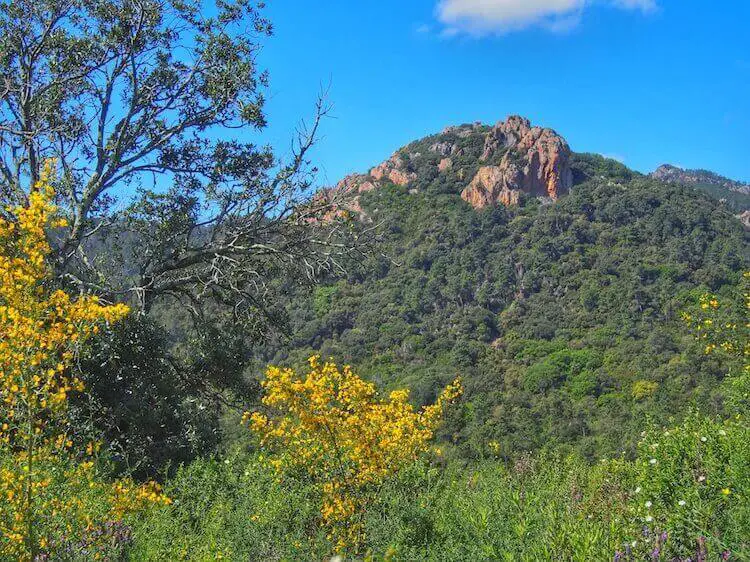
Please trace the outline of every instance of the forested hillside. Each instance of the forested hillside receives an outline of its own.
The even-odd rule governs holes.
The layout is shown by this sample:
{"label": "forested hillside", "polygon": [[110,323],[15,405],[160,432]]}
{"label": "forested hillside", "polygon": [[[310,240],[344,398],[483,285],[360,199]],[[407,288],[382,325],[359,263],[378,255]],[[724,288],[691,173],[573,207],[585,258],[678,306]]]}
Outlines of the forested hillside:
{"label": "forested hillside", "polygon": [[708,170],[688,170],[666,164],[657,168],[650,176],[660,180],[684,184],[703,191],[722,201],[731,209],[739,213],[743,213],[750,210],[750,184],[744,183],[727,178]]}
{"label": "forested hillside", "polygon": [[478,166],[483,133],[490,128],[473,126],[472,134],[458,140],[463,151],[450,169],[438,172],[435,166],[443,156],[430,147],[457,141],[453,133],[429,137],[401,149],[411,180],[403,186],[388,181],[357,196],[366,225],[382,224],[382,245],[356,276],[304,292],[290,301],[291,337],[272,349],[264,360],[298,364],[314,351],[357,365],[362,374],[388,387],[410,386],[420,402],[426,402],[457,372],[465,377],[467,388],[466,407],[451,419],[447,433],[464,455],[487,455],[489,442],[498,442],[506,455],[539,448],[571,447],[591,458],[633,448],[646,415],[664,423],[670,416],[680,417],[692,403],[714,413],[722,410],[721,382],[728,366],[706,358],[700,348],[690,344],[680,313],[691,306],[702,291],[733,294],[748,260],[747,234],[738,220],[719,202],[691,189],[635,174],[617,162],[594,155],[574,154],[570,163],[577,182],[570,193],[553,203],[526,196],[519,206],[474,209],[458,196]]}

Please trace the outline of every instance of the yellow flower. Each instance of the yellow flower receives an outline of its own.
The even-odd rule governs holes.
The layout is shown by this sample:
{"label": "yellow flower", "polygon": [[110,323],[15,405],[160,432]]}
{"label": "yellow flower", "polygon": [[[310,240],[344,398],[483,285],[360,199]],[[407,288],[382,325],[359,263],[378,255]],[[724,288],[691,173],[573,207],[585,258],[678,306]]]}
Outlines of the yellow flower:
{"label": "yellow flower", "polygon": [[[0,496],[4,503],[0,509],[0,559],[30,560],[35,551],[62,542],[45,535],[45,527],[39,524],[50,513],[64,523],[56,532],[69,534],[94,529],[99,522],[118,520],[124,514],[154,503],[169,503],[156,484],[137,485],[127,479],[108,485],[98,479],[94,463],[87,460],[99,446],[91,444],[82,452],[74,451],[68,412],[68,399],[71,391],[83,391],[83,383],[69,372],[77,349],[101,325],[117,321],[129,313],[125,305],[103,305],[94,297],[73,298],[63,291],[50,289],[51,269],[47,261],[51,248],[45,232],[50,227],[65,227],[53,204],[54,192],[51,186],[53,165],[50,161],[29,197],[27,206],[10,209],[6,218],[0,217],[0,370],[0,458],[3,462],[0,472]],[[107,497],[97,506],[86,504],[87,493]],[[70,495],[70,489],[77,487],[81,495]]]}
{"label": "yellow flower", "polygon": [[321,363],[319,356],[311,356],[308,361],[310,371],[303,377],[299,377],[290,369],[269,367],[262,385],[264,390],[263,403],[274,415],[265,415],[257,412],[244,414],[243,420],[259,437],[262,445],[270,447],[275,454],[269,463],[280,475],[302,469],[317,483],[322,496],[321,515],[336,549],[356,548],[362,537],[362,513],[381,483],[429,450],[429,443],[442,419],[445,406],[459,398],[463,390],[458,378],[444,390],[433,405],[417,410],[408,402],[409,392],[404,389],[391,392],[385,400],[379,396],[374,385],[356,376],[348,365],[341,369],[331,362]]}

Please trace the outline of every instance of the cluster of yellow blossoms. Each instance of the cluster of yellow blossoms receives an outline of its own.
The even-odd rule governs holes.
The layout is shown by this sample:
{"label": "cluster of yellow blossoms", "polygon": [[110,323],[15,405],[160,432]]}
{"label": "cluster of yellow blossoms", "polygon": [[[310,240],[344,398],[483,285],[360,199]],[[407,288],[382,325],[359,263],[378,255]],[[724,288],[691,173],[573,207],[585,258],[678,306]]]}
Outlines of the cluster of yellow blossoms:
{"label": "cluster of yellow blossoms", "polygon": [[730,310],[731,306],[721,302],[716,296],[705,294],[701,297],[699,311],[693,314],[682,313],[683,320],[688,324],[697,340],[701,342],[705,354],[710,355],[718,353],[742,360],[742,370],[740,376],[730,376],[727,381],[730,389],[728,400],[737,409],[743,412],[750,403],[750,323],[747,318],[747,314],[750,310],[750,272],[744,272],[743,277],[743,286],[744,310]]}
{"label": "cluster of yellow blossoms", "polygon": [[262,445],[270,447],[276,454],[270,462],[280,474],[301,470],[317,483],[322,494],[321,516],[338,550],[358,547],[362,537],[361,515],[377,486],[428,450],[430,441],[443,416],[444,407],[458,398],[463,390],[458,378],[444,390],[434,404],[417,411],[408,401],[409,393],[405,390],[392,391],[387,399],[380,399],[374,385],[359,378],[346,366],[341,370],[332,362],[321,363],[316,355],[309,359],[310,370],[304,378],[297,377],[293,370],[270,367],[262,384],[265,392],[262,402],[274,413],[268,416],[258,412],[245,414],[244,421],[260,436]]}
{"label": "cluster of yellow blossoms", "polygon": [[[46,259],[51,251],[46,229],[65,227],[64,221],[57,219],[51,182],[52,166],[49,162],[40,180],[31,192],[26,206],[6,210],[6,218],[0,217],[0,556],[23,560],[33,559],[56,539],[45,532],[57,526],[56,533],[75,533],[75,526],[91,527],[95,522],[83,499],[68,493],[74,485],[92,490],[98,487],[110,499],[108,512],[100,513],[106,520],[115,519],[128,508],[118,489],[95,481],[95,464],[90,460],[98,447],[91,443],[85,453],[72,451],[72,433],[67,414],[69,392],[83,390],[83,384],[70,370],[78,345],[99,331],[99,326],[122,319],[128,312],[126,305],[104,305],[95,297],[80,297],[74,300],[64,291],[50,289],[51,271]],[[148,484],[145,492],[148,500],[165,501],[153,486]],[[130,503],[133,507],[143,504],[144,497],[132,492]],[[137,488],[128,482],[129,489]]]}
{"label": "cluster of yellow blossoms", "polygon": [[[704,343],[704,352],[708,355],[718,351],[740,357],[750,358],[750,338],[747,337],[750,325],[747,321],[727,321],[721,303],[715,295],[705,294],[700,297],[700,309],[696,314],[683,313],[682,317],[692,330],[697,338]],[[750,311],[750,271],[743,274],[744,289],[745,311]]]}

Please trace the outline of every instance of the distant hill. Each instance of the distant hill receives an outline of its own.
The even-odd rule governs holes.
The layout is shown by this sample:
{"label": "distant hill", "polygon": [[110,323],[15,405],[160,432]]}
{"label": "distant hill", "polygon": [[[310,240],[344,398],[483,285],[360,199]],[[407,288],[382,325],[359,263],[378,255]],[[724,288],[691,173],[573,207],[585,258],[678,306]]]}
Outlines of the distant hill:
{"label": "distant hill", "polygon": [[729,367],[706,356],[687,334],[680,316],[706,290],[734,297],[744,269],[750,267],[749,236],[729,207],[691,186],[636,173],[613,159],[573,152],[560,134],[516,116],[492,126],[479,123],[455,126],[409,144],[369,171],[350,176],[318,195],[340,201],[339,216],[354,216],[353,227],[378,225],[382,238],[380,247],[350,279],[333,281],[310,292],[288,284],[291,337],[268,347],[258,361],[298,365],[313,351],[351,363],[362,374],[390,388],[410,386],[417,402],[426,402],[459,372],[468,386],[464,411],[456,413],[444,430],[467,455],[483,455],[489,441],[496,441],[508,453],[541,448],[573,448],[594,459],[633,446],[647,416],[658,422],[683,413],[694,403],[709,412],[722,410],[721,380]]}
{"label": "distant hill", "polygon": [[699,169],[684,169],[667,164],[658,167],[650,176],[661,181],[679,183],[697,188],[724,202],[735,211],[742,213],[750,210],[750,184],[735,181],[710,171]]}

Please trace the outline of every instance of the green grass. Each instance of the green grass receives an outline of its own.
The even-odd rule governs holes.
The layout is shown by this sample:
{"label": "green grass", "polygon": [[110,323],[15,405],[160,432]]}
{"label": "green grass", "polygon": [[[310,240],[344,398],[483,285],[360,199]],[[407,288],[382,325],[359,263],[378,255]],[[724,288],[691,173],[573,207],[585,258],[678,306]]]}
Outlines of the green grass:
{"label": "green grass", "polygon": [[[512,463],[490,459],[468,464],[434,462],[417,464],[384,486],[366,514],[366,547],[357,557],[379,560],[612,560],[617,551],[629,551],[630,560],[650,560],[662,532],[668,533],[660,548],[660,560],[684,560],[696,554],[702,536],[711,559],[716,559],[725,551],[731,551],[733,560],[750,560],[750,429],[740,421],[725,423],[691,415],[682,425],[667,432],[656,428],[646,433],[635,460],[605,460],[593,465],[576,458],[524,457]],[[135,525],[131,560],[214,560],[220,555],[233,560],[323,560],[333,553],[318,522],[316,494],[311,486],[293,479],[279,483],[256,457],[239,455],[225,460],[201,460],[180,471],[166,489],[175,502],[171,508],[156,510]]]}

